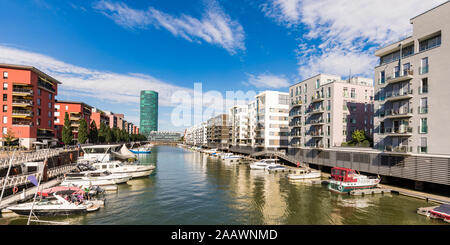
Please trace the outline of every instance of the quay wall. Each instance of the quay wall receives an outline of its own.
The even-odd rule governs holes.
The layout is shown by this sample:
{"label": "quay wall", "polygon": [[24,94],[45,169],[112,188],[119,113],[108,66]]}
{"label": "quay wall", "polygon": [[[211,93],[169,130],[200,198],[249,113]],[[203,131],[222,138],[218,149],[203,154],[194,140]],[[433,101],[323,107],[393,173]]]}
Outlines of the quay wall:
{"label": "quay wall", "polygon": [[[366,173],[405,179],[416,181],[425,182],[450,186],[450,157],[442,156],[420,155],[393,155],[358,149],[351,150],[347,149],[311,149],[289,148],[286,155],[286,159],[294,164],[297,162],[304,164],[314,164],[319,166],[334,167],[344,167],[354,169]],[[271,149],[256,149],[249,146],[224,146],[208,145],[207,148],[216,148],[233,152],[249,155],[266,152],[270,155]]]}

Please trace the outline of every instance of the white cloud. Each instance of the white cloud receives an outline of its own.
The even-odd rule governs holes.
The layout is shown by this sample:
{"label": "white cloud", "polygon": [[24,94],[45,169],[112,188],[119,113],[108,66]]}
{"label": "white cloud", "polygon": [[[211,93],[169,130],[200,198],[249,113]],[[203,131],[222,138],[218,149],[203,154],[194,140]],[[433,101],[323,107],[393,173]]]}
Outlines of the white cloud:
{"label": "white cloud", "polygon": [[94,4],[92,7],[111,19],[117,24],[127,28],[137,28],[144,29],[151,25],[157,28],[163,28],[167,30],[175,36],[183,38],[191,42],[195,41],[200,43],[202,40],[208,43],[220,46],[227,50],[232,55],[241,50],[245,50],[245,42],[244,44],[245,34],[243,28],[237,21],[231,19],[215,1],[211,1],[201,19],[198,19],[184,14],[178,17],[163,12],[151,7],[146,10],[139,10],[131,8],[123,3],[113,3],[109,1],[102,0]]}
{"label": "white cloud", "polygon": [[258,88],[270,88],[275,89],[288,87],[290,85],[289,81],[284,75],[280,76],[265,73],[265,74],[254,75],[252,74],[247,74],[248,78],[248,80],[247,84],[253,85],[254,86]]}
{"label": "white cloud", "polygon": [[120,74],[112,72],[99,71],[69,64],[45,55],[0,45],[0,62],[2,63],[26,65],[33,66],[52,76],[63,83],[58,89],[63,93],[68,93],[88,97],[96,98],[107,101],[117,103],[125,103],[132,104],[139,103],[140,90],[156,90],[159,94],[159,102],[161,106],[171,106],[170,95],[176,91],[186,91],[190,92],[192,90],[170,84],[148,75],[138,74]]}
{"label": "white cloud", "polygon": [[360,74],[374,75],[370,73],[377,58],[373,55],[374,50],[381,45],[397,41],[412,34],[412,27],[409,20],[413,17],[434,7],[447,0],[398,0],[394,1],[388,0],[320,0],[269,0],[261,6],[266,15],[277,22],[290,28],[303,28],[307,31],[299,39],[298,59],[300,76],[305,77],[315,72],[331,72],[341,75],[348,75],[349,68]]}

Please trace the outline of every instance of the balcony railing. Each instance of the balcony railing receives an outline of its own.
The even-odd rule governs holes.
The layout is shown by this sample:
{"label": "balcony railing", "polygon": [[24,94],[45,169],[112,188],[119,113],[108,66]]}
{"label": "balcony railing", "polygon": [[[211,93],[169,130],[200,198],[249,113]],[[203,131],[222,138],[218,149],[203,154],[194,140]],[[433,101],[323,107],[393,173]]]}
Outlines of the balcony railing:
{"label": "balcony railing", "polygon": [[33,90],[31,89],[15,88],[14,87],[12,92],[15,93],[24,93],[32,95],[33,94]]}
{"label": "balcony railing", "polygon": [[399,91],[387,92],[386,95],[386,99],[389,100],[395,100],[410,99],[412,97],[413,91],[411,88],[410,90],[404,91]]}
{"label": "balcony railing", "polygon": [[13,104],[24,105],[33,105],[33,101],[31,100],[15,99],[14,99],[12,104],[15,105]]}
{"label": "balcony railing", "polygon": [[410,110],[407,108],[403,108],[399,110],[395,110],[391,109],[385,110],[385,115],[386,117],[393,116],[408,116],[412,114],[413,112],[412,107]]}
{"label": "balcony railing", "polygon": [[386,133],[389,134],[412,134],[413,130],[413,128],[411,127],[397,127],[399,128],[395,127],[397,128],[386,128]]}
{"label": "balcony railing", "polygon": [[324,135],[324,133],[322,132],[314,132],[314,131],[310,133],[310,136],[316,137],[320,137]]}
{"label": "balcony railing", "polygon": [[385,146],[385,151],[388,152],[404,153],[408,153],[412,152],[412,151],[409,146],[405,145],[407,146],[394,146],[396,147],[390,146]]}
{"label": "balcony railing", "polygon": [[33,112],[29,110],[13,110],[12,113],[12,115],[21,116],[32,116],[33,114]]}
{"label": "balcony railing", "polygon": [[324,120],[322,119],[317,119],[315,120],[310,120],[310,124],[320,124],[324,123]]}
{"label": "balcony railing", "polygon": [[25,120],[14,120],[13,118],[12,125],[17,126],[33,126],[33,123],[31,121]]}

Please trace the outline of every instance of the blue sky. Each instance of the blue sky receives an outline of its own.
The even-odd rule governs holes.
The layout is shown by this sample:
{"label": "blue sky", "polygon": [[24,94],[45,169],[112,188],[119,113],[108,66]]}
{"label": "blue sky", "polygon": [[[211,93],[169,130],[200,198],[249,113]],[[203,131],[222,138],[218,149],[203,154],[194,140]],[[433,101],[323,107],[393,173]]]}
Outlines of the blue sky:
{"label": "blue sky", "polygon": [[0,62],[35,66],[62,81],[57,99],[82,101],[102,109],[125,114],[128,120],[139,124],[139,91],[144,89],[160,91],[159,130],[182,130],[186,126],[174,126],[170,116],[175,106],[169,99],[175,91],[193,92],[194,82],[202,82],[203,91],[217,90],[223,92],[231,90],[278,90],[287,92],[289,85],[318,73],[328,73],[347,76],[351,68],[353,74],[371,77],[377,60],[373,53],[377,47],[397,40],[411,33],[409,19],[445,1],[441,0],[420,1],[416,0],[398,0],[399,4],[388,9],[384,8],[392,1],[384,0],[367,1],[337,0],[266,0],[254,1],[246,0],[234,1],[207,0],[171,1],[153,0],[141,1],[93,0],[26,0],[20,1],[0,0],[2,31],[0,38]]}

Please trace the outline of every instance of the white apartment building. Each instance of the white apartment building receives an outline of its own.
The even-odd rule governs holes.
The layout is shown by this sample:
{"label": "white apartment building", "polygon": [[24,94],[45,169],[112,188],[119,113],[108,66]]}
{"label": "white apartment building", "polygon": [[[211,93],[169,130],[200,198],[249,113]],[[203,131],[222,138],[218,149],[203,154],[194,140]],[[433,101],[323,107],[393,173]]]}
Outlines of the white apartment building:
{"label": "white apartment building", "polygon": [[373,101],[374,93],[373,80],[366,78],[356,77],[346,80],[342,80],[340,76],[332,75],[320,74],[293,85],[290,88],[290,97],[291,101],[289,114],[290,138],[290,148],[325,148],[338,147],[347,141],[351,140],[352,132],[356,130],[364,130],[368,136],[372,137],[373,131]]}
{"label": "white apartment building", "polygon": [[448,124],[450,120],[450,86],[448,74],[450,70],[450,0],[440,5],[411,19],[410,23],[414,26],[412,36],[398,42],[382,47],[374,54],[380,58],[379,64],[375,69],[376,93],[375,110],[376,110],[374,139],[375,143],[375,148],[390,154],[400,155],[421,154],[440,154],[450,155],[450,146],[449,142],[450,132]]}
{"label": "white apartment building", "polygon": [[206,146],[207,144],[207,124],[208,123],[204,122],[202,123],[194,126],[185,130],[185,136],[184,140],[186,144],[188,144],[198,146]]}
{"label": "white apartment building", "polygon": [[248,118],[247,121],[248,126],[247,131],[247,146],[254,147],[255,147],[256,140],[256,136],[257,116],[257,104],[256,100],[251,102],[250,102],[247,107]]}
{"label": "white apartment building", "polygon": [[230,121],[232,128],[231,127],[232,132],[231,133],[231,144],[234,146],[245,146],[247,145],[248,123],[248,105],[236,105],[229,109]]}
{"label": "white apartment building", "polygon": [[289,93],[274,91],[264,91],[256,96],[256,117],[255,140],[255,148],[263,148],[273,150],[283,149],[287,150],[289,141],[289,129],[288,125],[289,109]]}

